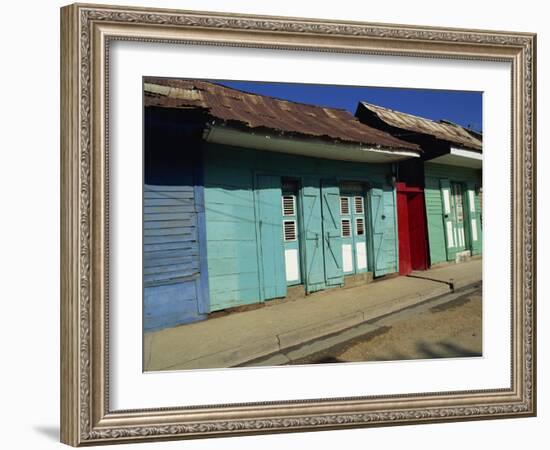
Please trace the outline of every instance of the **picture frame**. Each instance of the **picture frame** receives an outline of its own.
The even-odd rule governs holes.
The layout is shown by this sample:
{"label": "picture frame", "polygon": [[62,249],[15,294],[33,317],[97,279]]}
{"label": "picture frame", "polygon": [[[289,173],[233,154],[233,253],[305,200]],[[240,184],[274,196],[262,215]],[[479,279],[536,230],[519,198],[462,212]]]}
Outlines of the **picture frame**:
{"label": "picture frame", "polygon": [[[130,442],[317,430],[531,416],[536,414],[536,139],[536,34],[524,33],[377,24],[280,17],[75,4],[61,9],[61,394],[61,441],[74,446]],[[114,411],[110,406],[109,288],[110,284],[109,187],[112,181],[109,169],[109,79],[110,45],[116,41],[151,42],[162,44],[206,45],[231,47],[459,60],[470,61],[499,61],[511,64],[511,210],[511,353],[510,357],[511,383],[509,388],[316,399],[296,399],[211,405],[185,405]]]}

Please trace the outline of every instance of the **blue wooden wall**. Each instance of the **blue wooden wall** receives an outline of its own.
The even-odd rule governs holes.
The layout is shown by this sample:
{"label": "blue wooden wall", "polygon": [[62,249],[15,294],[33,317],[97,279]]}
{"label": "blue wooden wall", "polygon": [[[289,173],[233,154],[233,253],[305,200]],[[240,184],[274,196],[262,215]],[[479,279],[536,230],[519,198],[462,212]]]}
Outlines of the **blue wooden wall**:
{"label": "blue wooden wall", "polygon": [[188,185],[171,186],[159,185],[144,185],[143,260],[144,306],[144,329],[148,331],[195,321],[201,318],[199,304],[204,301],[202,294],[198,220],[195,202],[195,188],[191,179]]}
{"label": "blue wooden wall", "polygon": [[146,110],[143,205],[143,325],[145,332],[204,319],[208,310],[208,295],[203,185],[200,152],[199,126],[194,127],[191,120],[183,121],[187,127],[179,125],[182,118],[169,111]]}
{"label": "blue wooden wall", "polygon": [[360,180],[382,189],[382,201],[385,214],[385,226],[380,248],[387,268],[382,273],[396,272],[398,267],[396,214],[395,213],[395,191],[388,183],[391,168],[390,164],[369,164],[309,158],[272,152],[257,151],[207,143],[204,148],[204,178],[210,310],[214,311],[234,306],[256,303],[268,299],[261,291],[260,280],[261,275],[258,251],[258,234],[254,190],[257,174],[300,177],[306,192],[311,182],[319,188],[321,179]]}

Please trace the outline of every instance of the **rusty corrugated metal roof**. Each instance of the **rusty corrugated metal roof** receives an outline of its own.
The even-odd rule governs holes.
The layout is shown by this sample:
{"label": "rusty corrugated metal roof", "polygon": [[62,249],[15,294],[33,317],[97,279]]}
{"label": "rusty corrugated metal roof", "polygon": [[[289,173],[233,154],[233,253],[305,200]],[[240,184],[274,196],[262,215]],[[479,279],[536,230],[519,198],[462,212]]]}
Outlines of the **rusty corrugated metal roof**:
{"label": "rusty corrugated metal roof", "polygon": [[411,150],[419,152],[420,146],[401,140],[385,132],[362,123],[350,113],[344,110],[294,102],[241,91],[214,83],[197,80],[158,78],[147,77],[144,81],[144,100],[145,106],[186,109],[191,108],[202,109],[210,116],[228,123],[237,124],[249,128],[262,128],[282,132],[367,145],[392,150]]}
{"label": "rusty corrugated metal roof", "polygon": [[380,106],[365,102],[361,102],[362,105],[376,115],[381,120],[390,126],[410,131],[416,133],[430,135],[438,139],[446,141],[461,147],[479,151],[482,151],[482,141],[463,127],[447,121],[438,122],[425,118],[402,112],[396,111]]}

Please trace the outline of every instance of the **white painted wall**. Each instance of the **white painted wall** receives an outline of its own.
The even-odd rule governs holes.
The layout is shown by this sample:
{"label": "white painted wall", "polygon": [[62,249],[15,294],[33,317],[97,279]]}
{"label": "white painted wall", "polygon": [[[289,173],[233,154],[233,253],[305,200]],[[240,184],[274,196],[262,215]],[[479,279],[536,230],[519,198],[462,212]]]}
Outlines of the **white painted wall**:
{"label": "white painted wall", "polygon": [[[57,439],[59,408],[59,330],[59,137],[58,109],[59,99],[59,8],[64,1],[27,1],[3,4],[2,49],[4,63],[0,78],[3,89],[1,113],[2,117],[0,181],[4,211],[9,211],[0,222],[0,247],[3,278],[0,295],[4,306],[4,320],[1,328],[2,356],[1,392],[4,447],[12,449],[35,448],[43,449],[62,448]],[[550,39],[544,3],[531,0],[520,2],[484,2],[464,0],[450,9],[447,3],[435,1],[356,2],[352,0],[333,2],[318,2],[283,0],[261,2],[250,0],[196,0],[130,1],[118,0],[114,3],[177,8],[228,11],[294,16],[477,28],[504,29],[539,32],[538,123],[544,124],[550,120],[548,91]],[[165,443],[143,444],[139,448],[234,449],[309,448],[326,449],[344,446],[351,449],[373,448],[420,447],[428,449],[498,448],[502,449],[545,448],[544,440],[549,426],[548,359],[542,356],[539,360],[539,418],[339,431]],[[549,331],[543,324],[550,315],[548,288],[541,282],[539,286],[539,355],[548,354]],[[541,256],[549,250],[547,234],[539,235],[539,279],[550,269]],[[540,203],[538,228],[543,230],[549,227],[547,209]],[[547,128],[539,127],[539,149],[549,146]],[[544,173],[549,163],[548,151],[539,153],[539,173]],[[550,187],[549,178],[540,176],[539,192],[547,192]]]}

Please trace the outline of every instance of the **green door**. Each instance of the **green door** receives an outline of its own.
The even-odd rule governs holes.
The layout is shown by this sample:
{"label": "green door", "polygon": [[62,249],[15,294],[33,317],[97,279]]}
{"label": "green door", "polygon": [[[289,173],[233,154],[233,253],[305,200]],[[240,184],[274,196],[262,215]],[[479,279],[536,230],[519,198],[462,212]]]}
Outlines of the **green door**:
{"label": "green door", "polygon": [[447,254],[447,260],[454,260],[456,253],[456,243],[453,219],[454,213],[453,215],[451,196],[451,185],[449,179],[440,179],[440,186],[442,202],[442,209],[446,250]]}
{"label": "green door", "polygon": [[262,300],[286,296],[286,287],[283,242],[281,211],[281,178],[276,176],[258,175],[256,188],[259,231],[259,247],[258,251],[260,263],[260,292]]}
{"label": "green door", "polygon": [[365,201],[362,186],[360,190],[352,191],[344,191],[340,197],[341,232],[342,240],[342,261],[344,274],[347,275],[368,271],[367,256],[366,228],[365,219]]}
{"label": "green door", "polygon": [[466,216],[466,203],[464,193],[464,184],[460,182],[454,182],[447,179],[440,179],[443,210],[443,217],[447,254],[447,260],[451,261],[456,258],[456,254],[470,248],[470,239],[477,237],[471,232],[470,228],[465,228]]}
{"label": "green door", "polygon": [[384,249],[384,240],[386,229],[386,216],[384,213],[383,190],[376,188],[371,188],[369,195],[369,202],[371,222],[372,238],[372,260],[374,272],[374,276],[380,276],[387,273],[387,266],[386,257]]}
{"label": "green door", "polygon": [[326,287],[325,280],[324,255],[323,248],[323,230],[321,204],[320,179],[311,177],[312,178],[305,177],[302,181],[301,198],[303,218],[302,222],[303,226],[302,230],[304,253],[304,271],[306,288],[306,292],[309,293],[324,289]]}
{"label": "green door", "polygon": [[321,189],[322,193],[322,205],[323,245],[325,269],[325,277],[327,286],[343,285],[342,252],[342,239],[340,225],[340,193],[339,188],[336,182],[332,180],[323,180]]}

